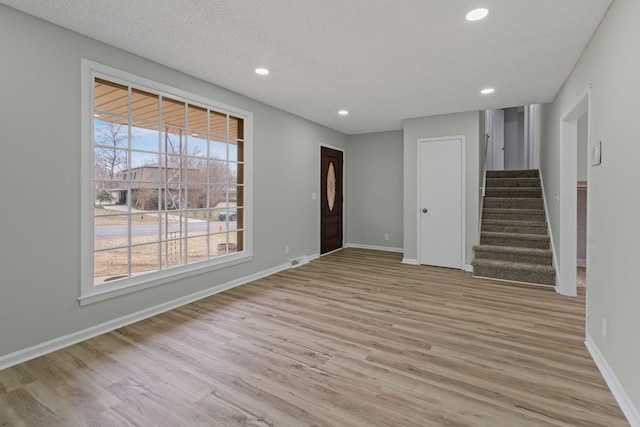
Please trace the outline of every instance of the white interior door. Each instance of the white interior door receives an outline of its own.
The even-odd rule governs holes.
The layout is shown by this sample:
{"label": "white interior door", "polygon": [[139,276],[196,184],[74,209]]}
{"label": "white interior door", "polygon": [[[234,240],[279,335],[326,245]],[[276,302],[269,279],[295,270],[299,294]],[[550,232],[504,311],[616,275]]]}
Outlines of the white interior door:
{"label": "white interior door", "polygon": [[462,269],[463,265],[463,240],[464,232],[463,209],[463,137],[456,137],[447,139],[429,139],[419,140],[420,165],[419,192],[419,222],[420,264]]}
{"label": "white interior door", "polygon": [[504,150],[505,152],[504,143],[504,110],[493,110],[492,119],[492,135],[493,137],[491,170],[504,170]]}

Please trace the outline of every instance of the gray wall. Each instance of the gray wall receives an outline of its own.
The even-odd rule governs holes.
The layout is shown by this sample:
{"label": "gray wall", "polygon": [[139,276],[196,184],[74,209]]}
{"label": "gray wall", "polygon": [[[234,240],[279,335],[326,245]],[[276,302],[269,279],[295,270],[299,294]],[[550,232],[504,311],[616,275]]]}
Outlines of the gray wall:
{"label": "gray wall", "polygon": [[504,170],[519,169],[518,154],[518,115],[517,108],[504,108]]}
{"label": "gray wall", "polygon": [[[347,243],[354,244],[394,248],[403,248],[403,130],[349,136],[347,140],[348,149],[347,160],[347,168],[349,176],[345,197],[348,215]],[[385,233],[389,234],[389,241],[384,240]]]}
{"label": "gray wall", "polygon": [[[0,50],[4,57],[0,69],[2,148],[0,159],[0,178],[3,204],[0,223],[0,356],[4,355],[223,283],[277,266],[296,256],[319,253],[319,201],[311,201],[311,192],[319,192],[319,147],[321,143],[345,148],[347,137],[342,134],[96,41],[31,17],[0,4]],[[82,307],[78,303],[80,288],[80,88],[80,58],[85,58],[253,112],[254,122],[254,261]],[[284,245],[290,245],[291,253],[285,256]]]}
{"label": "gray wall", "polygon": [[[602,165],[590,167],[589,184],[589,238],[587,243],[588,281],[587,323],[589,334],[638,410],[640,406],[640,371],[637,364],[640,359],[640,341],[638,337],[640,290],[637,267],[640,236],[640,223],[637,219],[640,211],[640,200],[636,175],[640,153],[638,118],[640,114],[640,105],[637,100],[640,92],[640,51],[637,47],[640,31],[637,19],[640,14],[640,3],[636,0],[615,0],[572,73],[553,103],[545,106],[543,117],[545,130],[541,150],[541,162],[547,200],[553,200],[560,185],[560,120],[582,96],[587,87],[591,84],[591,141],[602,141]],[[555,239],[559,236],[559,215],[556,204],[550,203],[550,221]],[[608,332],[606,341],[600,332],[602,317],[607,319]],[[556,251],[560,249],[556,240]]]}
{"label": "gray wall", "polygon": [[504,109],[504,170],[524,169],[524,113],[518,111],[517,107]]}
{"label": "gray wall", "polygon": [[466,211],[466,257],[465,264],[469,265],[473,257],[472,246],[478,242],[478,233],[479,179],[480,131],[481,114],[476,111],[404,120],[404,258],[408,260],[417,260],[417,215],[418,211],[417,200],[417,139],[424,138],[462,135],[466,135],[466,150],[465,154],[466,168],[466,199],[465,203]]}
{"label": "gray wall", "polygon": [[540,169],[541,153],[542,139],[544,138],[543,131],[543,113],[544,109],[543,105],[537,104],[532,105],[534,109],[533,120],[533,153],[532,165],[531,165],[533,169]]}

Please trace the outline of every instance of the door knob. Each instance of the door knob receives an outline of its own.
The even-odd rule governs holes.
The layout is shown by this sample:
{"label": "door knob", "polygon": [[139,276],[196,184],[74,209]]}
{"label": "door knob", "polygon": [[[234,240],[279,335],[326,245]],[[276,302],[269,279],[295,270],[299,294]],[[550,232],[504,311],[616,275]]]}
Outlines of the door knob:
{"label": "door knob", "polygon": [[422,211],[423,213],[427,213],[428,211],[428,209],[427,208],[423,208]]}

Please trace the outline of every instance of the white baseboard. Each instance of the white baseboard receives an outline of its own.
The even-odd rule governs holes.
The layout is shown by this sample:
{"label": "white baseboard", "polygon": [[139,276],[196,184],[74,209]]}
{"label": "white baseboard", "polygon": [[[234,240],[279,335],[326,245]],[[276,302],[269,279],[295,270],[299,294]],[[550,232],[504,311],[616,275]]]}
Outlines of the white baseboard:
{"label": "white baseboard", "polygon": [[[402,264],[413,265],[420,265],[417,259],[402,258]],[[473,267],[470,265],[465,265],[462,269],[463,271],[472,272],[473,272]]]}
{"label": "white baseboard", "polygon": [[365,245],[361,244],[351,243],[347,243],[344,248],[355,248],[372,250],[390,252],[399,253],[403,253],[405,249],[401,248],[398,248],[382,246]]}
{"label": "white baseboard", "polygon": [[610,366],[589,334],[584,342],[587,348],[618,404],[632,427],[640,427],[640,412],[626,392]]}
{"label": "white baseboard", "polygon": [[[179,307],[204,298],[274,274],[289,268],[289,264],[283,264],[272,268],[247,276],[164,303],[82,330],[29,347],[0,357],[0,370],[16,365],[77,343],[114,330]],[[311,256],[306,259],[316,259]]]}
{"label": "white baseboard", "polygon": [[289,262],[289,268],[296,268],[306,264],[315,259],[319,258],[320,254],[316,253],[309,256],[303,255],[297,258],[291,259]]}

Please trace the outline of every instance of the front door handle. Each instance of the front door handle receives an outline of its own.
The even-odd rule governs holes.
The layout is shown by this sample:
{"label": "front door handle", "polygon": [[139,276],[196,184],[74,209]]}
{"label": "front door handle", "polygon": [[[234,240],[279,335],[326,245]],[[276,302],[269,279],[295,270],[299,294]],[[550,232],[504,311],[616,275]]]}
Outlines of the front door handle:
{"label": "front door handle", "polygon": [[427,208],[423,208],[422,211],[423,213],[427,213],[428,211],[428,209]]}

